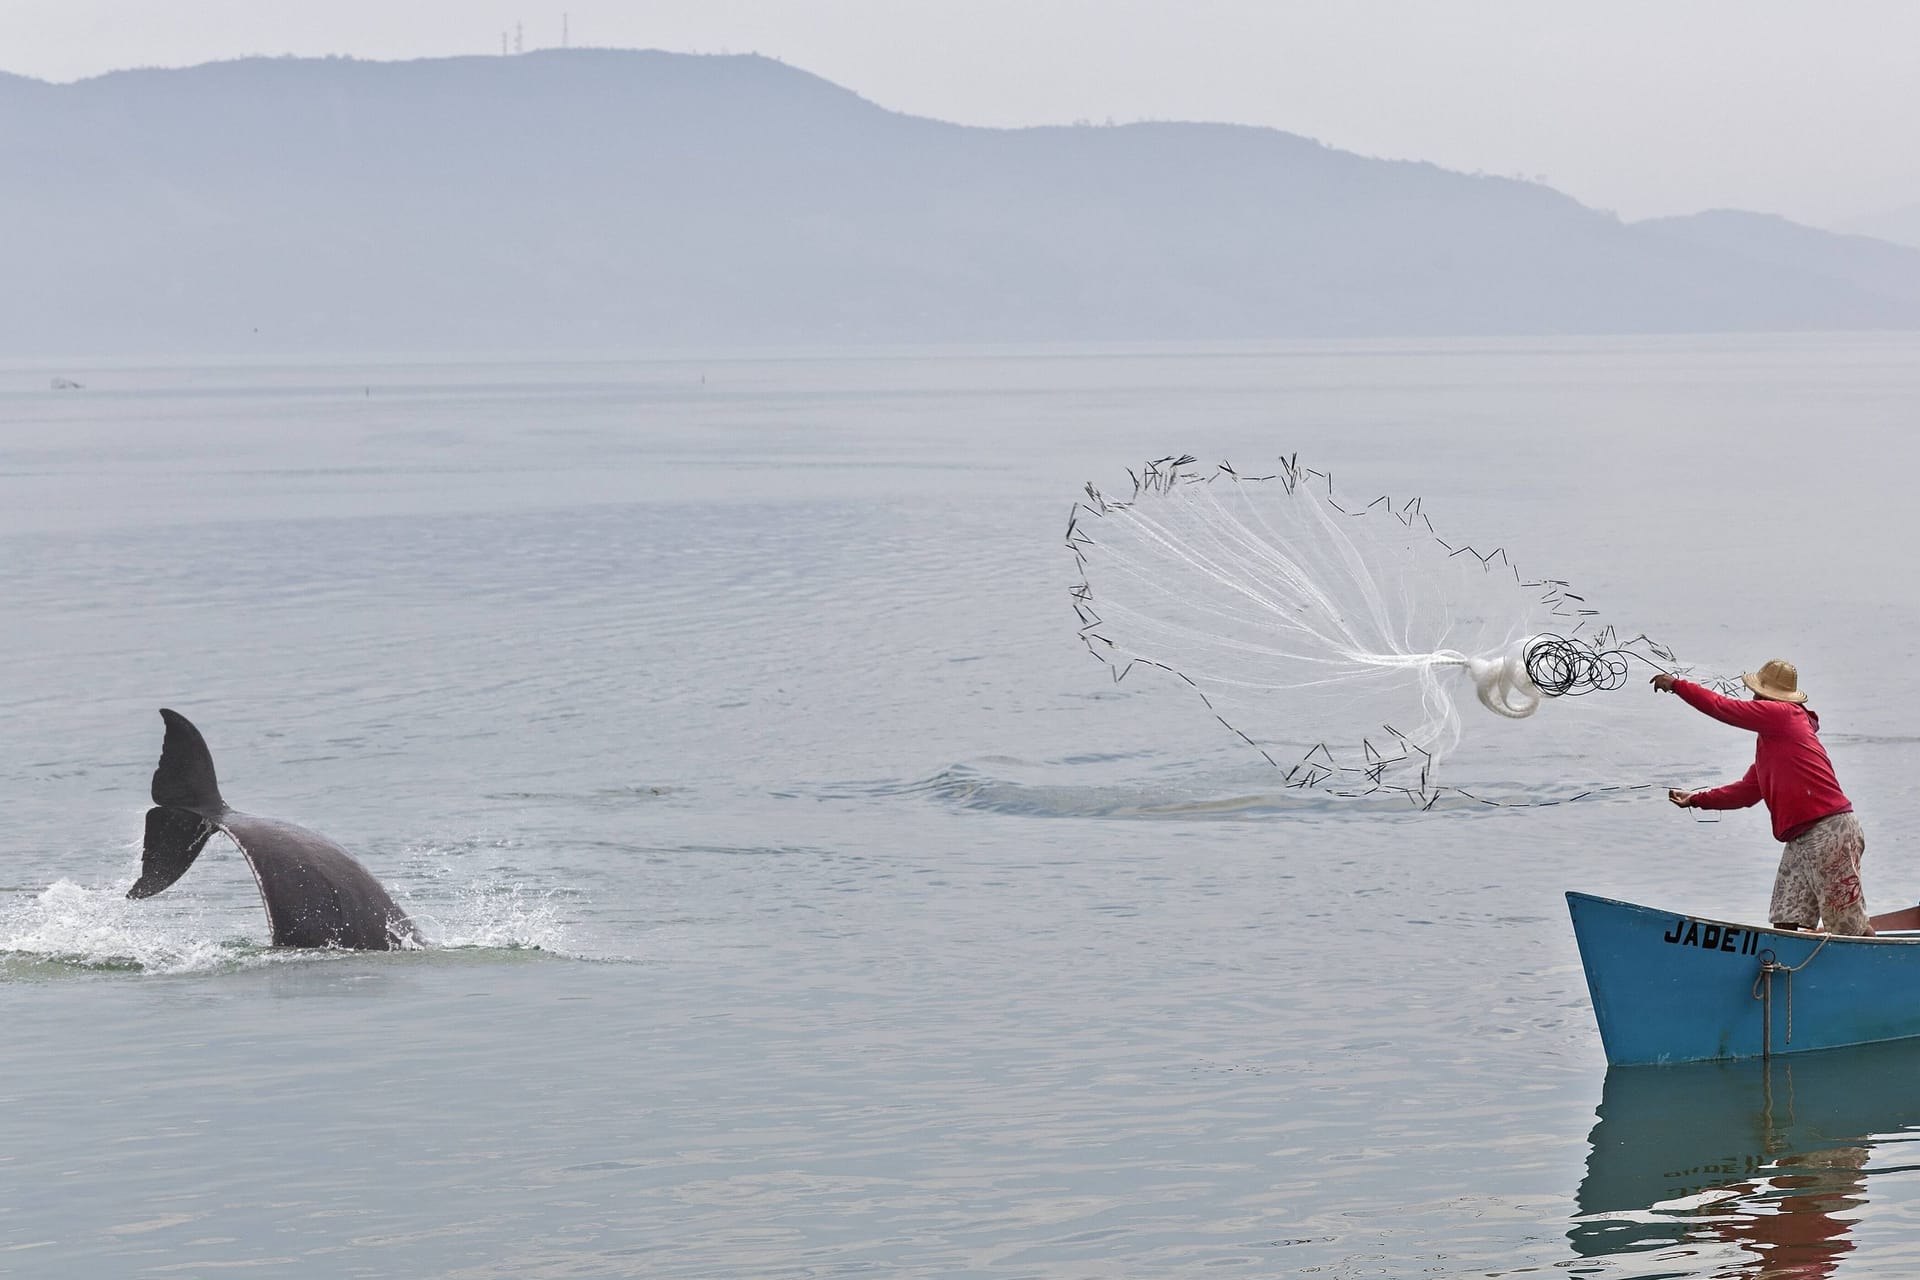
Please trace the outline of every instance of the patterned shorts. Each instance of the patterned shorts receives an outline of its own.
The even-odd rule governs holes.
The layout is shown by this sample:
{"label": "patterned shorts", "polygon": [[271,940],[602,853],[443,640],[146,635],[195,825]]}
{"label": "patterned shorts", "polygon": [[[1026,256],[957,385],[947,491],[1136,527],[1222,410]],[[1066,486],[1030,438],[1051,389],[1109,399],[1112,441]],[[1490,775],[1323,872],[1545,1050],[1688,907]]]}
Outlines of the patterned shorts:
{"label": "patterned shorts", "polygon": [[1860,877],[1860,867],[1865,845],[1864,835],[1855,815],[1850,812],[1825,817],[1785,845],[1773,890],[1769,918],[1773,923],[1794,923],[1808,928],[1822,926],[1831,933],[1861,935],[1870,932]]}

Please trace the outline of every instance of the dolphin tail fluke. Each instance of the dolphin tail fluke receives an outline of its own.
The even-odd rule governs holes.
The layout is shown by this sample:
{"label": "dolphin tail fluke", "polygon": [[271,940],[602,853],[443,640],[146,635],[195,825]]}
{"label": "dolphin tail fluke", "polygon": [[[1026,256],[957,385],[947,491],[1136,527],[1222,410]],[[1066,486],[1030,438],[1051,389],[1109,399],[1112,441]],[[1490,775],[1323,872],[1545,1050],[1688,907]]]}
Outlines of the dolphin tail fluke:
{"label": "dolphin tail fluke", "polygon": [[129,898],[146,898],[161,892],[175,882],[189,869],[216,828],[210,820],[191,810],[161,805],[147,812],[141,876],[127,893]]}
{"label": "dolphin tail fluke", "polygon": [[[158,806],[182,809],[212,819],[228,808],[220,794],[212,758],[204,739],[196,727],[183,716],[169,709],[160,709],[166,727],[161,758],[153,777],[151,791],[153,803]],[[154,827],[150,813],[148,831],[150,848]]]}

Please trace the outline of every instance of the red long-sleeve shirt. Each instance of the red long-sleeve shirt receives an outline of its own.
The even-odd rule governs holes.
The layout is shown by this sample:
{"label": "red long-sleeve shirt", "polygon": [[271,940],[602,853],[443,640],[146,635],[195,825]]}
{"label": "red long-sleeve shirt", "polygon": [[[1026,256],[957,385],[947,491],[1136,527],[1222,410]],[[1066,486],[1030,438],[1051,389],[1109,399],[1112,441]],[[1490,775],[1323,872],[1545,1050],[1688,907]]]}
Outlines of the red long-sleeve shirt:
{"label": "red long-sleeve shirt", "polygon": [[1852,805],[1840,788],[1829,758],[1818,738],[1818,716],[1803,705],[1767,699],[1742,700],[1730,698],[1691,682],[1678,679],[1673,691],[1690,705],[1718,721],[1758,734],[1755,763],[1740,781],[1693,795],[1692,806],[1707,809],[1737,809],[1765,801],[1776,839],[1786,843],[1823,818],[1852,810]]}

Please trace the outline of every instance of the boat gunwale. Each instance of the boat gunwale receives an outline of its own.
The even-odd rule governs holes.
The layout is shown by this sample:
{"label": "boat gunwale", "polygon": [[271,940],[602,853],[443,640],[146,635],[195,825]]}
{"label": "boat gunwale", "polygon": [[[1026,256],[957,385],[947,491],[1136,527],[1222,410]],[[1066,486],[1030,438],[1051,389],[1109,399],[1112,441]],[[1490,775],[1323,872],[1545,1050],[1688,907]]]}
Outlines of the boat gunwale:
{"label": "boat gunwale", "polygon": [[1860,944],[1920,944],[1920,930],[1893,931],[1871,935],[1849,935],[1816,930],[1781,929],[1773,925],[1759,925],[1651,907],[1647,905],[1574,890],[1565,890],[1566,897],[1648,912],[1659,915],[1677,915],[1689,920],[1784,938],[1814,940],[1824,939],[1829,943]]}

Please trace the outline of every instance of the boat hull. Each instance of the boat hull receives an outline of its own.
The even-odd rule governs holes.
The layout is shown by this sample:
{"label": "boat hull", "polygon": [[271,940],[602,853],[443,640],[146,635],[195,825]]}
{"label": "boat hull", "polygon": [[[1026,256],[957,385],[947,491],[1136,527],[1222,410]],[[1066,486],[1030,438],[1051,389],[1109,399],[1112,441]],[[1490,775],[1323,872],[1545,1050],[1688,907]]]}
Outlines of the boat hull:
{"label": "boat hull", "polygon": [[1863,938],[1779,930],[1674,913],[1569,891],[1568,904],[1606,1057],[1615,1066],[1761,1057],[1920,1036],[1920,937]]}

